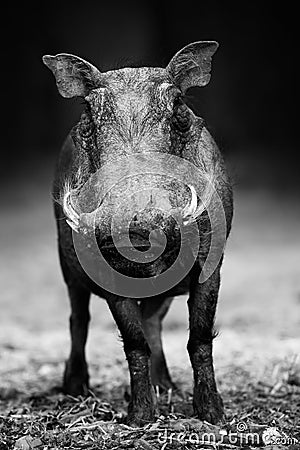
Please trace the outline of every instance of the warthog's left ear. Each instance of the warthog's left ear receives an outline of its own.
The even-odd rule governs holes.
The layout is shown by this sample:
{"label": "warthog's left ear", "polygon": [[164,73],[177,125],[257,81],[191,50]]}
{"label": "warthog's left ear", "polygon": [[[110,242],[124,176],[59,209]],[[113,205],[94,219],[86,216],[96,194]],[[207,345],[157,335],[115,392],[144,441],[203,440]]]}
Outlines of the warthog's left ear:
{"label": "warthog's left ear", "polygon": [[175,54],[166,68],[173,82],[182,92],[184,94],[188,88],[198,86],[204,86],[210,81],[211,59],[218,47],[218,43],[214,41],[200,41],[189,44]]}
{"label": "warthog's left ear", "polygon": [[61,95],[66,98],[80,96],[84,97],[88,95],[91,90],[99,87],[101,77],[101,73],[98,69],[88,62],[79,57],[69,54],[60,53],[55,56],[47,55],[43,56],[43,62],[53,73],[56,79],[56,84]]}

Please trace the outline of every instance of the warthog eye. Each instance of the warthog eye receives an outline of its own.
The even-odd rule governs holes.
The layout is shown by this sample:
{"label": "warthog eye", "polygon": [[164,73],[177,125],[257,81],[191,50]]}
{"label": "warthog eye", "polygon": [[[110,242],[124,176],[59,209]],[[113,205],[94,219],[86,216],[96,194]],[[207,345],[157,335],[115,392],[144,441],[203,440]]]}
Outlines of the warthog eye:
{"label": "warthog eye", "polygon": [[190,112],[188,108],[179,96],[175,101],[174,104],[173,114],[172,119],[172,123],[173,125],[178,131],[183,133],[188,131],[190,129],[192,121]]}
{"label": "warthog eye", "polygon": [[87,138],[91,136],[93,134],[95,127],[93,120],[91,116],[91,114],[87,109],[82,113],[81,117],[80,126],[79,131],[80,129],[80,134],[83,138]]}

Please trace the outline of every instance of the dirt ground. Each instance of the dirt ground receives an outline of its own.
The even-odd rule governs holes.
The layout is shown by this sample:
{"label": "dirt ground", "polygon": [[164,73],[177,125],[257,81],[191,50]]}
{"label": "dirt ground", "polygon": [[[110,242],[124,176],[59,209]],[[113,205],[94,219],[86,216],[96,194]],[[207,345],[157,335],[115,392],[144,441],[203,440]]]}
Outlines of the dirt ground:
{"label": "dirt ground", "polygon": [[[119,334],[103,299],[94,298],[92,304],[92,319],[87,350],[93,394],[87,400],[64,397],[57,388],[60,384],[65,360],[69,350],[68,318],[69,306],[57,259],[55,229],[49,193],[50,175],[35,172],[25,186],[21,184],[7,187],[4,204],[1,208],[0,227],[1,252],[0,257],[1,296],[0,337],[0,449],[23,448],[170,448],[205,448],[204,444],[159,441],[154,431],[159,429],[133,430],[121,423],[126,412],[125,394],[128,390],[128,374]],[[279,432],[300,440],[300,388],[299,383],[300,313],[300,203],[296,195],[275,195],[264,189],[248,190],[236,187],[235,214],[232,234],[228,243],[222,274],[222,281],[217,318],[219,333],[214,346],[214,357],[217,381],[225,404],[227,430],[244,422],[250,431],[251,427],[274,428]],[[192,383],[192,375],[186,348],[188,335],[186,297],[176,298],[164,325],[164,346],[173,378],[183,391],[183,397],[174,397],[173,405],[169,406],[163,396],[159,401],[160,427],[176,423],[187,424],[194,432],[190,402]],[[298,447],[295,441],[281,445]],[[237,448],[237,444],[227,442],[228,448]]]}

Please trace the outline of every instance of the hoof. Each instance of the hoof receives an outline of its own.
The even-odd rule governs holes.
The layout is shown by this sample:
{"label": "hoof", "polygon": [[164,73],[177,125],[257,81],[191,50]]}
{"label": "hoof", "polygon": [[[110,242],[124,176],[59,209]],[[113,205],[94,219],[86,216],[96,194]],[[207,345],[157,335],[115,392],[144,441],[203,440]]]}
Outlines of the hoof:
{"label": "hoof", "polygon": [[156,407],[155,397],[153,392],[150,392],[150,396],[142,398],[139,396],[131,398],[130,402],[128,406],[128,415],[125,421],[129,426],[136,427],[142,427],[154,421],[155,417]]}
{"label": "hoof", "polygon": [[148,424],[154,421],[155,417],[154,412],[139,411],[135,413],[132,413],[134,412],[129,413],[125,421],[126,424],[132,427],[143,427]]}
{"label": "hoof", "polygon": [[224,411],[223,402],[221,397],[219,393],[215,391],[209,391],[207,388],[199,392],[194,393],[194,399],[193,403],[195,412],[197,416],[200,420],[204,420],[214,425],[220,423],[224,418]]}
{"label": "hoof", "polygon": [[152,384],[155,390],[155,391],[159,390],[159,394],[162,394],[169,391],[171,388],[174,392],[178,390],[176,384],[172,382],[171,378],[168,376],[152,376],[151,379]]}
{"label": "hoof", "polygon": [[89,384],[89,377],[86,364],[81,368],[77,367],[74,369],[68,360],[66,364],[65,370],[63,378],[63,393],[71,395],[75,397],[80,396],[80,395],[85,396],[88,394]]}

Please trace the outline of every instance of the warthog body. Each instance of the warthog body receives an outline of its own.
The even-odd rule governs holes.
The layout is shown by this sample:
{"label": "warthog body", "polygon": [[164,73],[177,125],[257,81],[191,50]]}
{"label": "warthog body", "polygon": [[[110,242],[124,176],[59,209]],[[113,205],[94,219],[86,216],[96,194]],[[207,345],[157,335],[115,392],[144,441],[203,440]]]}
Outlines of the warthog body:
{"label": "warthog body", "polygon": [[[166,363],[161,341],[161,322],[167,312],[174,295],[188,293],[189,323],[190,334],[187,346],[194,374],[194,409],[198,417],[214,423],[223,417],[222,401],[216,387],[212,357],[213,327],[219,288],[223,246],[215,268],[207,279],[200,283],[199,278],[208,254],[213,232],[206,205],[216,212],[221,205],[226,223],[226,239],[230,230],[232,214],[232,194],[222,157],[202,118],[196,116],[185,103],[184,96],[189,87],[206,85],[210,78],[211,58],[217,48],[216,42],[197,42],[187,46],[176,54],[166,68],[125,68],[104,73],[80,58],[66,54],[43,57],[44,62],[54,73],[59,91],[65,97],[84,97],[85,107],[79,121],[71,131],[60,154],[55,177],[53,193],[61,267],[68,289],[72,310],[70,322],[72,344],[64,375],[64,392],[74,395],[83,394],[87,388],[89,379],[85,355],[89,318],[89,302],[91,292],[105,298],[122,335],[131,378],[131,398],[128,411],[128,422],[137,425],[153,420],[155,412],[154,384],[163,390],[174,388]],[[95,233],[98,246],[109,264],[125,276],[137,279],[155,278],[167,271],[178,257],[181,236],[180,221],[185,230],[194,225],[199,230],[200,242],[197,256],[189,272],[172,287],[155,295],[119,295],[97,282],[83,269],[74,245],[74,238]],[[220,202],[219,207],[205,189],[207,199],[200,198],[199,189],[192,183],[162,175],[172,173],[172,158],[193,165],[200,175],[194,183],[205,186],[208,179]],[[153,247],[160,247],[164,235],[165,251],[158,258],[140,263],[120,255],[118,249],[126,248],[122,230],[128,227],[130,242],[141,253],[148,252],[151,233]],[[95,184],[105,182],[111,187],[99,201],[99,191],[93,189],[93,177],[101,171],[101,180],[94,178]],[[134,161],[145,157],[145,173],[135,172]],[[113,217],[119,239],[117,248],[112,238],[111,225]],[[126,166],[126,177],[114,184],[114,177],[122,170],[123,162]],[[151,172],[152,160],[154,165],[161,167],[157,175]],[[122,214],[118,212],[119,205],[123,205]],[[178,223],[174,218],[174,214],[180,218]],[[165,155],[170,164],[165,164]]]}

